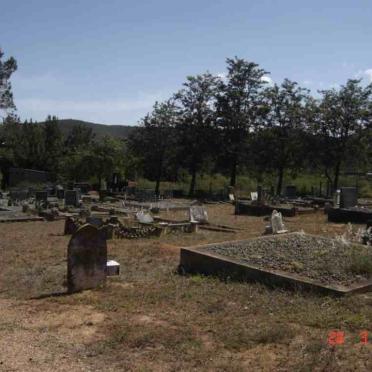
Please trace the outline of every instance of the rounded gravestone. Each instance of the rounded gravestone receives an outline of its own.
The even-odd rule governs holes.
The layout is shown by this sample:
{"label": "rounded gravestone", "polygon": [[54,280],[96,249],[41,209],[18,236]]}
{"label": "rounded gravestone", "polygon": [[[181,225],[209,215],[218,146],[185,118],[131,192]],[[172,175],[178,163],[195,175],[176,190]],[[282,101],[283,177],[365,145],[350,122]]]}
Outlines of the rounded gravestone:
{"label": "rounded gravestone", "polygon": [[88,289],[95,288],[105,283],[106,279],[107,247],[105,235],[92,225],[87,224],[80,227],[72,236],[68,246],[67,258],[68,264],[67,280],[68,288],[68,292],[72,293]]}

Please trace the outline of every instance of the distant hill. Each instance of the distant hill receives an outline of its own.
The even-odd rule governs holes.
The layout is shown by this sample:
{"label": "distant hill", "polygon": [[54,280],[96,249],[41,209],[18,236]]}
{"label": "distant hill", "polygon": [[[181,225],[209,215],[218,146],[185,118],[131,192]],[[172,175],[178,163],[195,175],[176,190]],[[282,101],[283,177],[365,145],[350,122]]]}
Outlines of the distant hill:
{"label": "distant hill", "polygon": [[108,125],[88,122],[80,120],[70,119],[59,119],[59,125],[61,130],[64,135],[67,135],[73,127],[79,125],[83,125],[88,127],[92,129],[97,138],[101,138],[107,135],[110,136],[120,138],[127,138],[131,132],[136,128],[136,126],[120,125]]}

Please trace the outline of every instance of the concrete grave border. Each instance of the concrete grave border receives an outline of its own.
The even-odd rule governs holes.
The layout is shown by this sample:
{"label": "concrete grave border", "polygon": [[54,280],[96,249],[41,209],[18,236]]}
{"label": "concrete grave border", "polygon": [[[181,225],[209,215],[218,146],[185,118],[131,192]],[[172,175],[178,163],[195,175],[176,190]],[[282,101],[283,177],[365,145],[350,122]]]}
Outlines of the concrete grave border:
{"label": "concrete grave border", "polygon": [[[273,287],[279,286],[289,288],[295,288],[319,292],[325,294],[330,294],[339,296],[367,292],[372,290],[372,280],[370,280],[350,286],[334,285],[325,285],[318,281],[314,280],[292,273],[285,272],[280,270],[266,270],[246,263],[238,259],[229,257],[214,253],[203,251],[206,247],[210,246],[223,245],[227,243],[252,241],[252,240],[273,238],[271,236],[257,237],[259,238],[219,242],[189,247],[182,247],[180,250],[180,263],[179,270],[186,273],[212,275],[219,276],[224,278],[228,277],[234,280],[260,282]],[[286,236],[299,233],[287,233]],[[316,236],[309,234],[305,234],[309,236]]]}

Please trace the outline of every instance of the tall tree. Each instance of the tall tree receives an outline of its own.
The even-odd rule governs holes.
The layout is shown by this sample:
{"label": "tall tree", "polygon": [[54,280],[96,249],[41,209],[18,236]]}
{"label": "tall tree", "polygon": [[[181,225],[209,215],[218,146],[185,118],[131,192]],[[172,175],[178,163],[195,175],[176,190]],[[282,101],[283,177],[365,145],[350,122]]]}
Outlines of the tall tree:
{"label": "tall tree", "polygon": [[89,165],[90,171],[90,175],[93,176],[93,175],[97,177],[100,187],[102,187],[102,180],[108,181],[112,176],[113,172],[120,170],[123,160],[123,154],[124,150],[122,141],[109,136],[105,136],[102,140],[94,142],[91,148],[91,152],[86,156],[83,159],[84,162]]}
{"label": "tall tree", "polygon": [[43,127],[39,124],[32,121],[26,121],[20,125],[21,133],[21,139],[20,143],[16,146],[17,152],[17,165],[24,168],[37,169],[42,170],[46,170],[45,155],[45,147],[44,134]]}
{"label": "tall tree", "polygon": [[313,126],[314,132],[318,137],[321,144],[317,155],[327,177],[331,182],[334,190],[338,189],[340,173],[345,161],[348,157],[356,160],[361,154],[357,139],[363,133],[367,134],[366,127],[371,123],[372,117],[372,84],[365,86],[361,86],[361,80],[349,79],[347,83],[339,88],[339,90],[333,89],[321,91],[321,98],[319,106],[318,114]]}
{"label": "tall tree", "polygon": [[44,127],[45,157],[45,167],[46,169],[55,173],[58,173],[59,169],[59,164],[61,159],[62,151],[62,133],[59,127],[58,122],[58,117],[49,115],[46,119],[44,123]]}
{"label": "tall tree", "polygon": [[181,164],[190,172],[191,176],[189,195],[193,197],[195,189],[197,173],[201,171],[208,158],[212,157],[215,150],[214,142],[216,134],[215,126],[216,110],[216,96],[220,82],[219,78],[207,72],[201,75],[193,76],[189,76],[184,84],[184,88],[175,95],[176,102],[178,103],[180,119],[176,125],[178,142],[177,149]]}
{"label": "tall tree", "polygon": [[295,82],[285,79],[280,86],[276,84],[270,87],[265,90],[265,102],[267,110],[262,131],[257,135],[262,151],[257,154],[266,153],[263,159],[256,159],[258,164],[263,160],[267,168],[277,173],[277,184],[276,188],[277,194],[281,194],[283,183],[284,172],[289,169],[293,173],[300,169],[303,163],[303,144],[302,140],[306,125],[306,111],[310,99],[308,90],[300,87]]}
{"label": "tall tree", "polygon": [[222,132],[222,142],[223,150],[221,158],[222,162],[230,172],[230,185],[235,187],[238,167],[244,159],[244,154],[247,150],[247,146],[249,134],[260,124],[265,111],[264,110],[262,90],[266,82],[264,78],[267,72],[260,68],[258,64],[234,57],[234,59],[227,59],[227,67],[228,73],[226,79],[220,86],[220,92],[218,96],[218,122]]}
{"label": "tall tree", "polygon": [[0,47],[0,109],[3,110],[11,109],[15,109],[11,87],[10,78],[11,76],[17,68],[16,60],[12,57],[4,61],[2,61],[4,54]]}
{"label": "tall tree", "polygon": [[129,146],[133,152],[139,156],[142,160],[146,176],[150,179],[154,179],[156,183],[155,189],[155,193],[159,194],[161,180],[164,175],[166,169],[174,159],[176,141],[175,134],[175,129],[177,118],[177,114],[176,107],[172,99],[162,103],[155,102],[152,113],[145,116],[140,125],[129,138]]}
{"label": "tall tree", "polygon": [[66,147],[70,150],[75,150],[82,147],[90,146],[95,137],[93,132],[92,129],[82,124],[80,124],[72,127],[72,128],[66,139],[65,143]]}

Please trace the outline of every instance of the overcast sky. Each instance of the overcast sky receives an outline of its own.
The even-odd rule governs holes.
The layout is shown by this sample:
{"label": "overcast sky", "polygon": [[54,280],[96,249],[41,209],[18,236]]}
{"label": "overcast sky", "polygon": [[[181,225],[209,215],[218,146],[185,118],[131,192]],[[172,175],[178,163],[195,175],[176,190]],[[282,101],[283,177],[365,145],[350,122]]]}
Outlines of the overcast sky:
{"label": "overcast sky", "polygon": [[0,46],[7,56],[15,56],[19,67],[12,79],[15,102],[21,119],[43,120],[49,113],[60,118],[73,118],[107,124],[134,124],[149,111],[156,100],[166,99],[181,88],[186,76],[209,71],[216,74],[224,74],[226,58],[236,56],[256,62],[269,72],[272,80],[279,84],[286,76],[315,91],[343,84],[348,78],[361,77],[365,82],[372,81],[372,0],[314,0],[310,1],[288,0],[210,0],[206,1],[148,0],[76,0],[72,1],[38,0],[2,1],[0,9]]}

